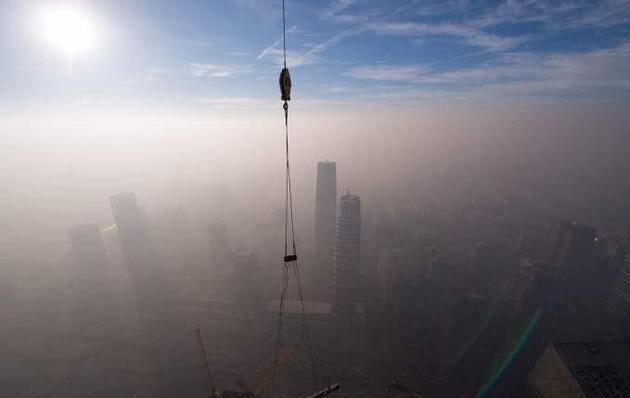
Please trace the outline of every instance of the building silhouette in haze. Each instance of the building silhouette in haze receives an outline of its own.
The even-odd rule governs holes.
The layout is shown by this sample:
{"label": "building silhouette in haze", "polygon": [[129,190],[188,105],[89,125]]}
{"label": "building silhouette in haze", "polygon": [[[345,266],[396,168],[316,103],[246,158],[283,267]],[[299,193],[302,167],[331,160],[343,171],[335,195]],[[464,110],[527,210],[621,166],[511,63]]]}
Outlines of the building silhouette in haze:
{"label": "building silhouette in haze", "polygon": [[560,224],[554,243],[550,257],[550,262],[555,265],[566,274],[574,274],[587,269],[592,266],[595,241],[597,234],[597,229],[593,227],[576,222],[564,222]]}
{"label": "building silhouette in haze", "polygon": [[615,281],[612,285],[606,301],[606,310],[612,321],[613,332],[619,333],[621,338],[626,339],[630,337],[630,257],[626,257],[624,262],[616,277]]}
{"label": "building silhouette in haze", "polygon": [[314,293],[317,298],[324,300],[330,300],[332,297],[332,283],[334,271],[334,255],[336,224],[337,202],[337,190],[336,163],[331,161],[320,161],[317,165],[317,175],[315,213],[315,259],[313,269]]}
{"label": "building silhouette in haze", "polygon": [[106,323],[111,323],[113,294],[108,274],[109,262],[104,243],[99,226],[82,224],[71,228],[67,232],[71,247],[71,269],[73,278],[74,316],[84,331],[104,328]]}
{"label": "building silhouette in haze", "polygon": [[258,266],[258,260],[257,256],[254,252],[247,250],[239,250],[236,254],[233,264],[230,277],[234,296],[233,296],[236,308],[247,313],[255,307],[259,301],[258,293],[256,283],[256,277]]}
{"label": "building silhouette in haze", "polygon": [[221,221],[208,223],[209,246],[211,254],[212,267],[214,271],[225,271],[229,265],[229,256],[228,233],[226,224]]}
{"label": "building silhouette in haze", "polygon": [[361,307],[360,296],[360,280],[361,276],[360,261],[361,227],[361,203],[359,197],[349,193],[341,197],[337,227],[337,236],[335,252],[333,322],[338,327],[352,327],[360,320],[358,316]]}
{"label": "building silhouette in haze", "polygon": [[109,197],[122,249],[123,255],[131,282],[133,293],[139,306],[145,308],[165,298],[166,291],[162,276],[158,266],[157,257],[146,221],[137,203],[135,193],[120,193]]}
{"label": "building silhouette in haze", "polygon": [[76,275],[89,280],[97,281],[102,284],[103,278],[107,276],[108,259],[104,243],[98,225],[93,225],[81,224],[69,229],[67,233],[71,246]]}
{"label": "building silhouette in haze", "polygon": [[337,192],[336,163],[329,161],[319,161],[317,167],[316,205],[315,218],[315,243],[318,248],[330,248],[334,245],[335,239]]}

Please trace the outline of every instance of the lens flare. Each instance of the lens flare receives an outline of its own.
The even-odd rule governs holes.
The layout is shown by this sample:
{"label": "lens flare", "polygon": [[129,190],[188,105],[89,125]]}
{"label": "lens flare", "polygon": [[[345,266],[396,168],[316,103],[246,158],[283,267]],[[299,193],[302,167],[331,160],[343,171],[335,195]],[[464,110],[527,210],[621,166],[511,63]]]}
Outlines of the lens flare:
{"label": "lens flare", "polygon": [[505,372],[516,358],[537,326],[543,313],[542,308],[538,308],[532,316],[527,324],[520,334],[514,345],[498,366],[492,373],[488,380],[483,385],[477,393],[475,398],[483,398],[492,388]]}

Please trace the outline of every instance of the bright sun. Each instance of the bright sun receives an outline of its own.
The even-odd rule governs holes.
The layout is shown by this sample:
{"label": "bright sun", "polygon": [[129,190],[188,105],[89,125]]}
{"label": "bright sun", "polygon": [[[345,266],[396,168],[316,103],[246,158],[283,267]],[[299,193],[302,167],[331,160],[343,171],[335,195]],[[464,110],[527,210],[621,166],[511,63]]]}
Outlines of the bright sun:
{"label": "bright sun", "polygon": [[96,47],[97,41],[96,27],[89,16],[74,8],[61,6],[63,7],[53,7],[45,10],[42,14],[39,28],[45,40],[55,47],[71,57],[79,54],[88,52]]}

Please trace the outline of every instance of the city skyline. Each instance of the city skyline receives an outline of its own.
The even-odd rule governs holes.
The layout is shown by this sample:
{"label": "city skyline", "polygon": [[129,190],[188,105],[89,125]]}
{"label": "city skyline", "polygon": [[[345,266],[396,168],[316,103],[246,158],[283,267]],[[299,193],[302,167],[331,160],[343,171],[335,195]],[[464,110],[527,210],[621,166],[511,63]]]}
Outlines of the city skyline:
{"label": "city skyline", "polygon": [[0,0],[0,393],[14,398],[269,398],[311,397],[541,398],[630,396],[630,281],[630,0],[178,0]]}

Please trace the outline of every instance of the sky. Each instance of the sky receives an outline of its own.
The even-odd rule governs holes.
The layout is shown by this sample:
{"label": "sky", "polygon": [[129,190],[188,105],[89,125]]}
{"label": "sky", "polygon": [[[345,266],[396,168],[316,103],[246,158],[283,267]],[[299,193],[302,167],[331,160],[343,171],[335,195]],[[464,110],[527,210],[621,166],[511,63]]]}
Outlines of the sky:
{"label": "sky", "polygon": [[[630,88],[630,1],[619,0],[597,1],[510,1],[324,0],[300,1],[286,0],[288,63],[293,79],[293,102],[303,106],[334,107],[341,105],[371,104],[410,107],[421,103],[531,101],[605,102],[616,103],[627,101]],[[162,109],[203,110],[232,109],[249,110],[278,105],[272,101],[280,99],[276,80],[282,63],[282,25],[281,0],[227,0],[217,1],[123,0],[62,2],[3,0],[0,4],[0,109],[8,112],[57,111],[86,112],[105,109],[154,111]],[[67,3],[88,17],[97,34],[95,49],[70,59],[42,40],[38,16],[47,8]]]}

